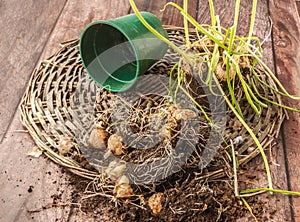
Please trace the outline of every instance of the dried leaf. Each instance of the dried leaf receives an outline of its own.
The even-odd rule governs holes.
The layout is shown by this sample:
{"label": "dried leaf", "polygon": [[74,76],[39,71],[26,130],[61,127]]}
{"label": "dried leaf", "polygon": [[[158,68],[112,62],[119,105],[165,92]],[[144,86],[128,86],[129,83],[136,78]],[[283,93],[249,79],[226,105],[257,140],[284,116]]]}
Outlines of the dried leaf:
{"label": "dried leaf", "polygon": [[27,152],[27,156],[33,157],[37,158],[41,156],[43,152],[39,147],[35,146],[30,148],[29,148]]}

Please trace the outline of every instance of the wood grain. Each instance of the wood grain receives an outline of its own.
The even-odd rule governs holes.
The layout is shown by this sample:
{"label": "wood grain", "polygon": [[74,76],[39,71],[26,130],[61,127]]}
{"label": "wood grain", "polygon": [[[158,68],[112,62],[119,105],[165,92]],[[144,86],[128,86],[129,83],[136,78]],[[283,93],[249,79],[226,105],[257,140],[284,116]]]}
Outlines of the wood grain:
{"label": "wood grain", "polygon": [[[69,175],[60,167],[51,161],[41,157],[39,159],[26,157],[27,150],[34,145],[32,140],[27,133],[16,133],[13,131],[22,129],[19,119],[19,113],[11,110],[9,115],[15,115],[1,146],[2,152],[0,156],[0,209],[8,209],[0,212],[0,221],[38,221],[116,221],[113,215],[105,210],[104,205],[101,214],[95,218],[92,214],[86,214],[80,211],[77,204],[77,200],[73,200],[71,195],[74,188],[69,184]],[[87,24],[95,20],[102,19],[109,19],[127,14],[129,10],[129,4],[127,0],[119,1],[102,0],[90,1],[88,5],[86,1],[83,0],[79,1],[68,1],[65,7],[64,4],[51,5],[51,11],[45,6],[45,11],[40,4],[35,11],[42,10],[43,16],[51,18],[50,13],[59,12],[60,8],[64,6],[64,9],[51,35],[44,29],[45,41],[49,38],[43,53],[39,52],[37,60],[41,55],[41,60],[45,59],[51,55],[59,49],[59,43],[79,37],[82,30]],[[13,84],[17,87],[27,83],[29,77],[37,61],[31,60],[22,66],[28,65],[32,68],[26,71],[23,82],[17,81]],[[7,98],[12,99],[16,99],[18,103],[25,89],[23,87],[18,95],[7,94]],[[20,56],[29,50],[33,53],[38,53],[38,48],[30,50],[22,46],[18,52]],[[53,203],[55,196],[60,196],[60,202],[55,205]],[[0,105],[8,104],[1,100]],[[40,21],[41,24],[46,23],[44,19]],[[5,40],[9,41],[8,37],[4,35]],[[23,16],[30,18],[27,14]],[[22,63],[25,61],[21,60],[18,62]],[[44,30],[41,28],[35,31]],[[25,25],[21,25],[20,30]],[[12,54],[14,56],[18,59],[19,57]]]}
{"label": "wood grain", "polygon": [[[34,222],[49,221],[89,221],[95,217],[91,213],[86,214],[79,210],[78,200],[72,197],[73,187],[69,184],[70,176],[63,168],[54,163],[50,160],[43,157],[35,158],[27,156],[27,150],[35,145],[27,132],[16,132],[22,127],[18,117],[20,112],[16,112],[8,132],[1,145],[0,166],[0,210],[0,221],[7,222],[13,221],[18,222],[30,221]],[[103,205],[102,214],[92,221],[117,221],[112,214],[107,211]]]}
{"label": "wood grain", "polygon": [[[284,2],[271,0],[270,5],[271,17],[274,24],[273,33],[275,56],[277,76],[292,95],[293,94],[300,96],[300,69],[299,65],[300,57],[300,21],[295,1],[286,1]],[[287,165],[287,173],[289,180],[289,187],[291,190],[300,191],[299,176],[300,178],[300,157],[299,153],[300,141],[300,117],[299,113],[295,113],[289,112],[290,119],[284,123],[283,131],[285,148]],[[300,221],[300,197],[291,197],[292,211],[294,217],[294,221]],[[300,109],[299,101],[284,99],[284,102],[288,105]]]}
{"label": "wood grain", "polygon": [[59,48],[59,44],[63,42],[68,41],[72,39],[79,39],[82,32],[85,26],[94,21],[99,20],[103,20],[110,19],[125,15],[129,12],[130,6],[128,0],[111,1],[107,0],[95,0],[87,2],[83,0],[76,1],[72,0],[67,2],[65,9],[57,23],[54,31],[50,37],[47,45],[42,57],[44,60],[56,52]]}
{"label": "wood grain", "polygon": [[[5,107],[0,109],[1,115],[0,126],[6,122],[1,119],[10,118],[14,114],[12,125],[8,128],[10,132],[21,128],[17,113],[12,109],[12,105],[5,106],[6,101],[19,101],[20,97],[24,90],[24,86],[43,48],[43,44],[49,39],[41,57],[44,60],[59,49],[59,43],[79,37],[84,27],[93,20],[114,18],[131,12],[128,0],[92,0],[87,2],[83,0],[68,0],[50,36],[51,28],[56,23],[48,21],[57,16],[64,5],[64,1],[60,0],[52,1],[47,6],[40,3],[31,2],[31,8],[28,13],[21,13],[22,17],[14,13],[12,8],[17,0],[5,1],[0,1],[0,21],[1,27],[10,15],[16,16],[21,24],[14,23],[17,30],[22,30],[27,38],[23,38],[21,33],[19,38],[11,30],[11,34],[0,34],[1,40],[1,49],[5,49],[4,53],[0,55],[0,64],[1,76],[5,76],[5,83],[0,82],[0,104]],[[115,221],[114,215],[104,209],[96,215],[82,213],[71,195],[73,187],[68,184],[69,176],[62,168],[43,158],[34,159],[26,157],[26,150],[34,145],[27,133],[12,133],[7,133],[1,145],[2,154],[0,156],[0,209],[9,209],[0,213],[0,221]],[[296,7],[286,8],[276,1],[270,0],[270,9],[274,25],[274,37],[277,65],[279,77],[288,71],[292,76],[285,82],[300,81],[296,74],[300,71],[295,69],[295,62],[300,60],[296,50],[295,39],[299,38],[299,34],[287,24],[293,18],[291,11]],[[183,20],[178,11],[170,7],[163,12],[160,12],[167,0],[136,0],[139,10],[150,11],[163,20],[163,24],[182,26]],[[264,215],[272,221],[292,221],[290,211],[288,197],[279,195],[271,196],[267,194],[260,197],[265,204],[266,210],[277,209],[274,215]],[[284,151],[280,143],[278,148],[273,151],[272,161],[280,165],[271,164],[275,188],[287,189],[287,182]],[[296,186],[296,177],[299,172],[299,157],[296,149],[300,143],[286,143],[294,140],[299,133],[299,127],[294,130],[287,131],[285,138],[286,147],[291,147],[288,154],[294,156],[288,156],[291,181],[291,186]],[[270,28],[268,2],[264,0],[259,2],[254,33],[262,40],[268,35]],[[232,25],[233,17],[234,1],[215,0],[216,14],[220,15],[222,26],[228,27]],[[190,0],[189,12],[196,17],[199,22],[206,23],[210,22],[209,8],[206,0]],[[246,35],[248,31],[252,0],[242,0],[238,34]],[[254,173],[260,169],[260,173],[257,180],[249,181],[256,186],[266,186],[266,180],[262,162],[260,158],[256,158],[251,164]],[[271,38],[268,38],[264,46],[264,59],[273,70],[274,64]],[[8,53],[13,61],[20,61],[18,67],[1,68]],[[22,19],[35,25],[29,26],[33,34],[27,34]],[[61,195],[61,201],[56,206],[52,205],[55,195]],[[16,72],[17,68],[26,73],[20,77],[22,81],[13,81],[20,72]],[[300,116],[290,116],[293,122],[299,126]],[[18,88],[17,94],[12,96],[10,89],[11,85]],[[282,39],[290,45],[293,50],[287,49],[282,45]],[[2,70],[9,70],[9,73],[15,73],[13,78],[6,74],[2,74]],[[299,201],[293,199],[296,217]],[[21,12],[30,6],[20,6],[16,9]],[[285,12],[289,15],[282,25],[281,18],[285,16]],[[18,44],[20,48],[14,48],[14,44],[10,43],[11,39]],[[31,39],[37,39],[37,45],[31,44]],[[282,33],[276,27],[285,27]],[[183,0],[175,0],[178,4],[182,5]],[[6,46],[2,47],[2,39],[5,39]],[[300,86],[299,82],[292,87]],[[35,14],[33,8],[40,13]],[[10,11],[5,11],[9,5]],[[26,60],[21,56],[26,54]],[[2,111],[6,109],[4,117]],[[29,187],[33,186],[31,193]],[[252,220],[247,218],[242,221]],[[2,97],[7,99],[1,101]]]}
{"label": "wood grain", "polygon": [[[0,25],[1,29],[0,36],[1,41],[0,48],[0,74],[1,78],[0,85],[0,126],[1,132],[7,129],[22,95],[30,75],[39,59],[45,44],[65,4],[65,0],[61,0],[45,1],[47,0],[35,1],[3,0],[0,3]],[[0,141],[2,141],[3,135],[2,133],[0,136]]]}

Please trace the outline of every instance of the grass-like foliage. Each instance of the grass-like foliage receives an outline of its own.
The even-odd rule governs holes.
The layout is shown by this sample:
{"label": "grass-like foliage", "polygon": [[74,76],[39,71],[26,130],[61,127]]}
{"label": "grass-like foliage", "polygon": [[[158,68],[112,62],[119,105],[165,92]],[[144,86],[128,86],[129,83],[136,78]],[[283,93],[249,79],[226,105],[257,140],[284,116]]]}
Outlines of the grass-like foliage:
{"label": "grass-like foliage", "polygon": [[[300,112],[300,110],[287,106],[279,102],[272,101],[262,95],[254,83],[258,81],[278,95],[287,97],[296,100],[300,99],[299,97],[289,94],[268,66],[262,61],[262,49],[260,40],[253,36],[257,4],[257,0],[253,0],[252,13],[248,35],[246,37],[236,35],[239,16],[240,0],[236,0],[234,21],[233,26],[227,28],[220,25],[220,19],[215,13],[213,0],[208,0],[210,9],[211,20],[211,24],[199,24],[188,12],[188,0],[184,0],[183,8],[174,2],[168,2],[165,6],[163,10],[167,7],[175,7],[182,16],[184,20],[185,38],[186,48],[178,47],[170,41],[162,36],[145,21],[141,15],[134,1],[135,0],[129,0],[133,10],[143,24],[155,35],[171,47],[181,56],[181,60],[174,66],[170,74],[171,78],[176,71],[177,82],[176,86],[170,86],[170,91],[185,90],[181,85],[185,76],[186,70],[182,64],[190,64],[194,65],[197,60],[207,63],[208,73],[204,81],[212,90],[212,84],[216,85],[224,98],[228,106],[236,116],[243,126],[247,130],[259,149],[265,165],[268,182],[268,188],[244,191],[240,194],[258,192],[262,190],[272,192],[277,192],[285,194],[300,195],[298,192],[279,191],[273,189],[272,180],[267,158],[263,148],[258,139],[244,119],[240,101],[236,100],[235,89],[238,82],[242,86],[245,98],[257,115],[261,114],[262,110],[272,104],[296,112]],[[193,42],[190,41],[188,24],[192,24],[198,34],[198,40]],[[256,71],[256,66],[262,67],[267,78],[271,79],[274,85],[270,85],[262,80],[261,74]],[[193,101],[203,112],[209,122],[211,121],[199,103]],[[247,70],[247,75],[244,74],[243,70]],[[225,93],[225,86],[229,93]]]}

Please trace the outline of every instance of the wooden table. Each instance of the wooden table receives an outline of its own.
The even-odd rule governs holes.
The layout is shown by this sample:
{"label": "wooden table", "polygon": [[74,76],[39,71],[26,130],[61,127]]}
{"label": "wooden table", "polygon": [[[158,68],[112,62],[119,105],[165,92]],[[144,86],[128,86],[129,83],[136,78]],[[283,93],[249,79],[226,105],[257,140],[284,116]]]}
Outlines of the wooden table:
{"label": "wooden table", "polygon": [[[50,1],[0,0],[0,74],[1,78],[0,85],[0,192],[0,222],[21,221],[108,221],[114,216],[104,208],[98,217],[83,213],[71,197],[72,186],[68,184],[70,175],[46,158],[32,158],[26,157],[27,149],[35,145],[20,123],[17,107],[24,92],[31,73],[40,61],[47,58],[59,49],[59,43],[79,37],[84,27],[89,23],[96,20],[115,18],[132,12],[128,0],[54,0]],[[276,73],[290,93],[300,95],[300,66],[296,63],[300,61],[300,21],[299,16],[300,2],[296,0],[259,0],[258,5],[256,23],[254,33],[261,39],[268,37],[264,45],[264,59],[267,63]],[[290,113],[290,119],[284,122],[278,149],[269,157],[272,161],[271,166],[275,188],[300,191],[300,157],[299,153],[300,141],[300,114]],[[265,200],[278,210],[269,221],[300,221],[300,198],[275,195]],[[183,20],[179,13],[173,8],[160,12],[167,0],[136,0],[139,10],[149,11],[157,15],[165,24],[183,26]],[[216,14],[220,15],[220,19],[223,26],[228,27],[233,23],[235,1],[229,1],[215,0]],[[210,23],[210,18],[207,0],[190,0],[189,13],[202,23]],[[242,0],[238,34],[246,36],[250,18],[252,1]],[[292,106],[300,108],[299,102],[284,99],[286,103]],[[59,194],[61,202],[51,206],[53,198]],[[263,165],[259,158],[252,161],[258,168]],[[267,185],[263,175],[256,183],[262,185]],[[174,0],[179,4],[183,4],[183,0]]]}

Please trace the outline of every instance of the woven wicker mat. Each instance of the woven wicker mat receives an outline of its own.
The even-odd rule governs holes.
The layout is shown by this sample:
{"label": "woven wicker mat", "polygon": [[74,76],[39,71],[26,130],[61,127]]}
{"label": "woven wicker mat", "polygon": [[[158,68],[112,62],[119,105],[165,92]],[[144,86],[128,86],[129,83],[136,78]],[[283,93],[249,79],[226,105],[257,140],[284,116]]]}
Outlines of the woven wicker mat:
{"label": "woven wicker mat", "polygon": [[[94,105],[99,88],[88,76],[81,62],[78,48],[79,40],[73,40],[62,44],[62,48],[54,55],[41,63],[32,74],[29,84],[20,105],[21,116],[21,120],[23,124],[28,130],[38,147],[42,150],[45,155],[58,164],[64,166],[74,173],[89,179],[94,179],[99,174],[95,169],[91,168],[85,159],[81,154],[80,147],[77,142],[79,133],[84,129],[81,113],[86,107],[79,107],[74,105],[74,98],[82,104],[87,104]],[[283,109],[270,105],[264,110],[261,116],[257,116],[247,104],[243,107],[245,119],[252,129],[265,149],[273,146],[284,116]],[[225,136],[227,140],[242,136],[245,141],[237,147],[237,155],[240,165],[244,165],[259,154],[259,150],[255,145],[244,128],[240,126],[238,121],[232,113],[228,111]],[[209,168],[200,178],[220,178],[227,174],[226,169],[226,164],[221,164],[219,166],[215,166],[211,169]],[[183,44],[184,31],[179,28],[167,28],[171,40],[178,44]],[[261,86],[259,82],[257,83],[259,91],[273,101],[277,101],[280,99],[270,91]],[[167,59],[162,59],[162,61],[152,68],[165,72],[164,67],[168,68]],[[169,50],[165,58],[172,56],[172,50]],[[106,95],[102,89],[100,97]],[[192,34],[192,39],[196,38],[196,34]],[[265,81],[271,84],[267,78]],[[243,94],[238,91],[237,95]]]}

